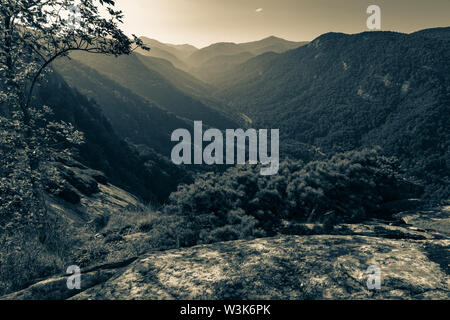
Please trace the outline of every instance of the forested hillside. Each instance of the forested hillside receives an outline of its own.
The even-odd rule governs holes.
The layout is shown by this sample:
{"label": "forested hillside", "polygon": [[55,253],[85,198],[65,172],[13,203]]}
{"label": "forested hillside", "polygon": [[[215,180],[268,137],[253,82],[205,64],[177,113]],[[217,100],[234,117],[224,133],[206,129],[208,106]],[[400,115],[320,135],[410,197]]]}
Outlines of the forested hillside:
{"label": "forested hillside", "polygon": [[81,63],[70,60],[63,60],[55,63],[55,69],[62,75],[69,85],[75,88],[88,98],[94,100],[99,106],[104,114],[110,121],[116,132],[120,135],[122,139],[128,138],[133,142],[139,144],[144,144],[167,156],[170,156],[170,145],[166,142],[170,141],[170,136],[172,131],[178,128],[188,128],[192,126],[189,122],[177,117],[177,116],[163,109],[154,103],[136,94],[114,81]]}
{"label": "forested hillside", "polygon": [[[152,62],[138,55],[121,56],[117,58],[110,56],[93,55],[82,53],[75,53],[70,56],[73,60],[83,64],[93,69],[141,97],[157,104],[162,108],[174,114],[179,117],[188,119],[192,121],[201,120],[210,125],[219,128],[225,128],[234,127],[234,122],[228,118],[225,114],[205,104],[197,95],[201,84],[199,80],[184,74],[185,80],[183,90],[178,88],[176,81],[180,81],[179,75],[172,75],[167,72],[163,74],[158,71],[156,65],[151,68],[147,66]],[[187,87],[192,87],[192,93],[186,93]],[[175,72],[181,73],[181,71],[172,70]],[[174,77],[176,80],[169,80]],[[204,84],[203,88],[208,88]]]}
{"label": "forested hillside", "polygon": [[187,70],[189,67],[186,60],[190,55],[199,50],[195,47],[191,45],[187,44],[183,45],[175,45],[163,43],[157,40],[146,37],[139,38],[152,50],[146,51],[138,48],[137,52],[143,55],[151,57],[160,58],[166,60],[170,62],[176,67],[182,70]]}
{"label": "forested hillside", "polygon": [[79,147],[77,159],[87,166],[105,173],[112,183],[131,192],[145,200],[157,203],[166,199],[170,192],[176,189],[176,183],[172,181],[189,181],[184,171],[173,164],[167,159],[153,152],[146,152],[143,156],[137,149],[120,138],[105,116],[100,108],[94,101],[90,101],[76,90],[70,88],[58,74],[54,73],[45,84],[39,87],[36,93],[35,103],[39,103],[48,106],[53,110],[55,120],[62,120],[72,123],[74,127],[83,132],[85,136],[85,143]]}
{"label": "forested hillside", "polygon": [[446,41],[450,41],[450,27],[441,27],[437,28],[432,28],[418,31],[412,34],[415,35],[431,38],[438,39]]}
{"label": "forested hillside", "polygon": [[321,36],[306,46],[281,54],[270,53],[259,56],[229,71],[227,77],[223,78],[217,96],[228,102],[230,107],[249,116],[257,127],[280,128],[281,140],[290,139],[320,147],[323,152],[333,152],[378,145],[389,155],[395,155],[401,160],[405,170],[426,182],[437,196],[448,196],[450,157],[450,63],[450,43],[429,36],[438,32],[440,39],[445,30],[432,30],[410,35],[390,32],[370,32],[354,35],[331,33]]}
{"label": "forested hillside", "polygon": [[234,67],[248,60],[253,57],[269,52],[282,53],[297,48],[306,44],[308,42],[294,42],[285,40],[277,37],[272,36],[261,40],[244,43],[216,43],[194,52],[185,60],[189,67],[187,70],[200,79],[209,83],[215,85],[222,75]]}

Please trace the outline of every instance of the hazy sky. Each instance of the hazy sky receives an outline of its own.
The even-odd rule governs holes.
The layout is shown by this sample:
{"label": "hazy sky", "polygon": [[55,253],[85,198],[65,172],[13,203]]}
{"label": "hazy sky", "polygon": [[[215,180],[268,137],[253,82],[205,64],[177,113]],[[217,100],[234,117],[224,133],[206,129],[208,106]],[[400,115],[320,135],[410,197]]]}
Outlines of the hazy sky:
{"label": "hazy sky", "polygon": [[116,0],[116,7],[123,10],[125,15],[125,23],[123,27],[126,32],[149,37],[165,42],[177,44],[188,43],[201,47],[217,42],[243,42],[261,39],[273,35],[296,41],[311,40],[321,34],[331,31],[350,33],[366,31],[367,7],[371,4],[380,5],[382,12],[382,29],[406,32],[410,32],[429,27],[450,26],[450,0],[391,0],[377,1],[355,0]]}

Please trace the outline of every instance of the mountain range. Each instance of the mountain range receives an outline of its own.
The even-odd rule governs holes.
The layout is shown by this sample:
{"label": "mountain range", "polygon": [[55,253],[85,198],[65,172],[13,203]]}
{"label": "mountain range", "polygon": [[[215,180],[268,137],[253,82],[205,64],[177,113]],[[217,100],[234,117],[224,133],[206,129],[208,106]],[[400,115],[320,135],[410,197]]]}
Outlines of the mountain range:
{"label": "mountain range", "polygon": [[176,45],[164,44],[156,40],[142,37],[143,42],[152,49],[148,52],[141,50],[136,51],[141,54],[165,59],[169,61],[176,67],[193,74],[196,77],[207,82],[211,82],[219,75],[227,70],[231,67],[242,63],[255,56],[268,52],[274,52],[281,53],[298,47],[306,44],[308,42],[298,42],[288,41],[274,36],[270,36],[262,40],[244,43],[221,42],[210,45],[201,49],[188,45]]}
{"label": "mountain range", "polygon": [[[221,45],[215,45],[201,50],[189,45],[172,45],[146,38],[142,38],[151,48],[150,54],[144,51],[134,54],[117,58],[76,52],[70,55],[70,59],[59,60],[54,63],[54,69],[69,85],[97,103],[120,137],[149,147],[168,158],[170,154],[170,135],[176,128],[191,128],[194,120],[202,120],[205,125],[223,129],[238,127],[237,121],[242,121],[241,116],[229,111],[219,99],[211,99],[212,93],[217,89],[212,85],[198,79],[194,75],[180,69],[178,61],[185,61],[186,65],[195,53],[205,52],[214,58],[213,50],[218,54],[222,52],[215,50]],[[298,44],[273,37],[261,41],[240,45],[243,49],[256,52],[267,47],[274,47],[278,52]],[[254,57],[249,52],[247,58]]]}
{"label": "mountain range", "polygon": [[[164,201],[176,187],[172,181],[189,181],[183,169],[173,165],[170,161],[151,149],[139,147],[138,142],[129,142],[122,136],[120,128],[106,118],[104,111],[94,100],[88,98],[77,90],[70,87],[59,74],[53,73],[48,80],[37,88],[33,102],[49,106],[53,111],[55,120],[61,120],[72,123],[76,128],[84,133],[85,142],[79,149],[76,159],[88,167],[103,172],[111,183],[134,194],[146,202],[156,203]],[[139,107],[143,107],[135,101],[128,100],[130,107],[135,107],[132,112],[139,114]],[[154,136],[158,137],[158,131],[154,131]],[[114,96],[109,101],[115,101]],[[150,116],[151,111],[145,114]],[[93,89],[101,88],[100,85]]]}
{"label": "mountain range", "polygon": [[[21,224],[12,232],[19,235],[0,249],[0,295],[7,299],[159,298],[163,289],[165,298],[204,298],[205,287],[211,298],[267,298],[267,287],[274,298],[322,299],[327,298],[448,298],[448,252],[450,179],[450,28],[435,28],[408,34],[392,32],[366,32],[358,34],[327,33],[309,42],[292,42],[274,37],[248,43],[219,43],[200,49],[190,45],[173,45],[142,37],[152,49],[117,57],[76,52],[52,64],[52,72],[35,89],[32,105],[50,107],[54,113],[49,120],[70,122],[86,139],[72,158],[55,157],[44,165],[52,169],[52,175],[43,180],[44,197],[49,212],[46,229],[35,238],[20,239]],[[170,161],[172,131],[181,127],[192,130],[193,122],[200,120],[208,127],[224,129],[268,128],[280,130],[280,170],[277,176],[260,176],[258,167],[178,166]],[[390,285],[378,295],[367,289],[360,277],[341,277],[342,271],[359,275],[376,253],[386,256],[392,270],[399,270],[419,256],[418,263],[410,263],[406,273],[388,275]],[[66,267],[74,264],[83,268],[83,291],[67,290]],[[211,272],[211,252],[220,260],[232,261],[217,279],[203,283],[196,276]],[[329,282],[332,288],[308,280],[297,290],[299,268]],[[261,253],[268,261],[260,271],[252,261],[241,273],[242,260],[261,259]],[[305,265],[298,265],[297,254],[316,247]],[[171,280],[160,270],[178,271],[177,277]],[[362,255],[354,257],[361,244],[370,249]],[[337,263],[345,267],[336,274],[330,273]],[[255,252],[256,247],[273,248],[268,252]],[[190,266],[180,269],[179,261],[186,261]],[[155,282],[155,273],[165,279]],[[188,250],[179,247],[201,245]],[[10,216],[2,215],[6,225]],[[436,202],[445,206],[432,208]],[[276,238],[250,240],[269,236]]]}
{"label": "mountain range", "polygon": [[69,85],[97,103],[121,139],[128,139],[133,143],[151,148],[166,158],[170,153],[170,133],[177,128],[191,128],[193,120],[202,120],[205,125],[222,129],[246,126],[280,129],[282,156],[310,158],[320,155],[366,147],[381,146],[387,155],[399,157],[406,170],[416,177],[428,181],[432,189],[447,194],[447,188],[440,188],[448,182],[450,127],[448,118],[449,110],[449,28],[425,29],[412,34],[388,32],[368,32],[351,35],[336,33],[325,34],[309,43],[292,42],[274,37],[248,43],[219,43],[200,49],[187,45],[172,45],[146,38],[141,39],[151,47],[150,52],[139,51],[131,55],[118,58],[78,53],[71,54],[71,61],[61,60],[55,64],[55,69]]}
{"label": "mountain range", "polygon": [[377,145],[382,147],[388,155],[394,155],[400,158],[406,168],[422,178],[432,172],[436,173],[428,181],[448,181],[450,153],[450,64],[450,28],[439,28],[408,34],[389,32],[368,32],[352,35],[337,33],[324,34],[305,46],[279,54],[267,52],[231,69],[215,84],[218,88],[215,96],[227,102],[230,108],[247,115],[256,127],[266,127],[279,128],[282,141],[293,140],[317,146],[324,152],[333,152]]}

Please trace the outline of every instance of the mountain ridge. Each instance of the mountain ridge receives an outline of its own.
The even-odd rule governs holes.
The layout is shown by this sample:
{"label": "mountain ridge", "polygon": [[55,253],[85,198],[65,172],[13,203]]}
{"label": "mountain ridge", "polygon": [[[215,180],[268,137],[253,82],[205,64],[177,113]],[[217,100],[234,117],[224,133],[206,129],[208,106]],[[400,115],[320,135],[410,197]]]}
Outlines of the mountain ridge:
{"label": "mountain ridge", "polygon": [[[440,182],[444,187],[444,195],[450,191],[445,187],[448,175],[450,124],[446,114],[450,114],[449,42],[440,40],[447,29],[439,29],[439,38],[393,32],[366,32],[358,34],[328,33],[320,36],[307,45],[280,54],[268,53],[253,58],[231,69],[216,85],[219,89],[216,96],[228,102],[229,107],[250,117],[256,126],[280,128],[281,139],[293,139],[303,143],[311,144],[332,152],[376,145],[383,147],[387,154],[398,156],[407,168],[422,177],[424,173],[434,171],[436,175],[427,178],[429,183]],[[422,31],[421,35],[437,31]],[[440,141],[434,144],[430,141]]]}
{"label": "mountain ridge", "polygon": [[[219,128],[234,127],[234,122],[226,116],[226,114],[210,106],[206,105],[204,101],[198,97],[198,90],[188,91],[185,87],[182,91],[176,84],[176,80],[172,81],[162,74],[157,69],[148,67],[147,63],[151,64],[154,58],[145,57],[137,54],[115,58],[106,56],[95,56],[87,54],[73,54],[71,58],[93,69],[143,98],[155,103],[164,109],[182,118],[189,119],[190,121],[201,120],[212,126]],[[186,74],[179,70],[174,69],[174,74],[182,74],[185,78],[190,80],[194,87],[200,88],[202,85],[200,81]],[[198,89],[201,91],[206,89]]]}

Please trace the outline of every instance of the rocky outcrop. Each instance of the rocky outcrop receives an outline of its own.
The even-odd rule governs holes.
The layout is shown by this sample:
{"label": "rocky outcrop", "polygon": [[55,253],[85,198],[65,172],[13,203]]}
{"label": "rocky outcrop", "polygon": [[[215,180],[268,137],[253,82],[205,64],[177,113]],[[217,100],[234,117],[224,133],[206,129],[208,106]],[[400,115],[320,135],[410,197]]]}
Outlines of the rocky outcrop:
{"label": "rocky outcrop", "polygon": [[74,160],[65,159],[64,162],[52,162],[50,167],[56,168],[55,172],[58,178],[56,179],[47,178],[44,182],[47,191],[51,194],[59,197],[69,203],[74,204],[78,204],[83,196],[87,196],[88,197],[100,192],[99,184],[106,185],[108,184],[108,179],[102,172],[88,168],[82,164]]}
{"label": "rocky outcrop", "polygon": [[441,233],[445,238],[450,238],[450,206],[447,206],[440,209],[421,211],[412,211],[400,213],[395,215],[394,218],[398,220],[402,225],[408,225],[421,230],[424,230]]}
{"label": "rocky outcrop", "polygon": [[[450,237],[450,206],[434,210],[396,214],[397,220],[390,222],[374,220],[363,224],[340,224],[330,230],[320,225],[305,225],[297,230],[304,230],[304,235],[282,235],[272,238],[235,241],[157,252],[120,262],[82,270],[80,291],[68,290],[66,286],[67,275],[44,280],[22,291],[5,296],[1,299],[195,299],[439,299],[450,299]],[[369,265],[380,269],[380,289],[370,289],[367,285]],[[145,242],[146,233],[127,235],[124,239],[135,237]]]}
{"label": "rocky outcrop", "polygon": [[[93,287],[73,297],[73,299],[445,299],[450,298],[450,276],[441,266],[442,261],[432,253],[440,252],[440,259],[448,255],[450,240],[419,241],[382,239],[373,237],[316,235],[317,236],[282,236],[276,238],[229,242],[150,254],[136,261],[120,274],[100,286]],[[366,283],[368,278],[367,268],[374,265],[381,269],[381,290],[369,290]]]}
{"label": "rocky outcrop", "polygon": [[72,225],[82,227],[87,224],[91,225],[96,229],[100,228],[108,221],[109,217],[115,214],[120,214],[124,211],[129,210],[137,210],[143,206],[141,202],[133,195],[121,189],[110,184],[101,184],[97,184],[98,192],[89,196],[78,193],[79,199],[78,204],[73,204],[69,203],[65,200],[55,196],[49,196],[47,200],[49,208],[54,214],[64,218]]}
{"label": "rocky outcrop", "polygon": [[[56,300],[67,299],[81,291],[76,289],[70,290],[67,285],[68,277],[70,276],[61,276],[39,282],[23,290],[2,297],[3,300]],[[118,271],[116,270],[101,270],[83,274],[83,285],[90,287],[106,281]]]}
{"label": "rocky outcrop", "polygon": [[23,290],[9,294],[1,298],[4,300],[56,300],[67,299],[75,295],[83,290],[83,288],[89,288],[106,281],[123,268],[133,262],[137,258],[131,258],[124,261],[102,265],[96,266],[83,270],[82,279],[82,287],[80,290],[74,289],[69,289],[67,284],[70,279],[71,275],[66,274],[41,281]]}

